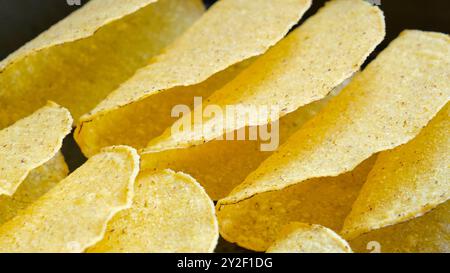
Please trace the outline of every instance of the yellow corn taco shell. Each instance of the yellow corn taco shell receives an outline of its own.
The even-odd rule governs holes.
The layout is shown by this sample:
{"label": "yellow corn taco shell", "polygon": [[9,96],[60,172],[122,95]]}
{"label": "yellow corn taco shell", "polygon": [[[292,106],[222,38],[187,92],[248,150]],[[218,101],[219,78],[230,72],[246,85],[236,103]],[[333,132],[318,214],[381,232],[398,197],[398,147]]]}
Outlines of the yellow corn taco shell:
{"label": "yellow corn taco shell", "polygon": [[223,205],[239,202],[260,193],[282,189],[288,186],[316,177],[336,176],[342,173],[350,171],[361,162],[377,152],[394,148],[409,141],[415,137],[449,100],[450,84],[448,80],[450,71],[450,38],[446,34],[416,31],[405,31],[362,72],[354,77],[351,83],[318,114],[297,132],[274,154],[262,163],[257,170],[250,174],[241,185],[235,188],[229,196],[221,201]]}
{"label": "yellow corn taco shell", "polygon": [[201,0],[132,0],[128,1],[116,0],[91,0],[84,6],[12,54],[0,63],[0,129],[26,116],[45,104],[47,100],[52,100],[69,109],[76,120],[91,109],[124,81],[133,75],[136,70],[148,64],[150,58],[158,53],[178,36],[205,11]]}
{"label": "yellow corn taco shell", "polygon": [[0,196],[0,225],[1,225],[11,219],[21,210],[26,208],[56,185],[60,181],[68,175],[69,171],[62,154],[59,151],[54,157],[43,165],[31,171],[27,177],[12,196],[5,196],[7,195]]}
{"label": "yellow corn taco shell", "polygon": [[333,231],[323,226],[307,224],[297,222],[293,222],[285,226],[280,233],[278,238],[269,248],[266,252],[269,253],[353,253],[348,243]]}
{"label": "yellow corn taco shell", "polygon": [[[199,133],[196,125],[177,133],[173,133],[172,127],[166,129],[163,135],[151,141],[143,153],[178,148],[183,148],[200,144],[246,126],[256,126],[266,124],[296,110],[300,107],[321,99],[325,97],[336,87],[358,70],[366,58],[383,39],[385,30],[383,13],[377,8],[362,0],[336,0],[329,2],[318,12],[276,45],[225,86],[211,95],[206,101],[204,108],[211,106],[218,106],[225,112],[227,106],[264,106],[277,107],[280,113],[276,113],[275,117],[265,117],[263,112],[256,115],[249,115],[244,111],[237,113],[235,118],[236,122],[230,124],[225,122],[223,116],[216,116],[203,120],[202,129]],[[186,114],[179,122],[183,124],[192,118]]]}
{"label": "yellow corn taco shell", "polygon": [[[204,186],[211,198],[217,200],[224,197],[277,148],[278,144],[283,142],[326,104],[333,89],[358,69],[367,56],[382,39],[384,35],[384,20],[380,10],[363,1],[355,0],[331,1],[315,15],[253,63],[233,80],[205,101],[204,113],[210,107],[220,107],[224,113],[229,106],[277,106],[282,112],[280,121],[271,129],[274,142],[260,139],[252,140],[230,140],[222,135],[226,131],[231,131],[233,135],[240,134],[234,130],[247,132],[253,130],[255,125],[265,126],[272,122],[260,114],[240,116],[236,118],[239,122],[231,125],[223,130],[214,130],[224,124],[223,118],[216,116],[210,119],[204,118],[202,131],[198,132],[195,124],[189,129],[183,130],[178,134],[172,132],[178,122],[191,124],[191,116],[197,113],[197,109],[180,119],[161,136],[151,141],[148,147],[142,151],[142,169],[160,169],[169,168],[191,174]],[[353,33],[353,40],[347,37],[348,32]],[[261,147],[269,145],[271,149],[265,150]],[[278,121],[279,112],[272,121]],[[222,140],[216,140],[220,135]]]}
{"label": "yellow corn taco shell", "polygon": [[314,224],[324,226],[338,233],[342,228],[345,218],[351,210],[351,208],[375,161],[376,157],[374,156],[362,163],[352,171],[335,177],[317,178],[306,181],[278,191],[263,193],[238,203],[221,207],[216,206],[216,213],[219,221],[220,233],[224,239],[248,249],[256,251],[266,251],[277,238],[279,232],[283,227],[291,222],[298,222]]}
{"label": "yellow corn taco shell", "polygon": [[53,103],[49,103],[31,115],[0,131],[0,196],[5,195],[12,196],[17,189],[29,174],[33,170],[37,168],[45,163],[55,156],[60,149],[64,138],[71,130],[72,118],[69,112],[65,109]]}
{"label": "yellow corn taco shell", "polygon": [[[210,197],[214,200],[218,200],[227,196],[231,191],[235,187],[250,173],[258,167],[261,162],[273,153],[272,151],[262,151],[260,146],[268,141],[263,140],[259,137],[255,140],[215,140],[199,145],[184,149],[173,149],[155,153],[142,154],[141,168],[145,170],[162,170],[168,168],[187,173],[195,177],[205,189]],[[279,122],[279,143],[283,143],[289,136],[297,130],[327,104],[328,99],[324,99],[320,101],[312,103],[293,112],[281,118]],[[260,130],[260,127],[248,127],[244,130]]]}
{"label": "yellow corn taco shell", "polygon": [[[124,144],[143,149],[148,141],[162,133],[174,120],[170,118],[172,107],[179,104],[190,104],[194,95],[207,96],[233,78],[236,73],[225,70],[252,57],[259,56],[285,36],[291,27],[297,23],[299,19],[311,4],[311,0],[281,0],[277,1],[259,0],[250,1],[244,0],[224,0],[216,3],[190,28],[173,43],[165,49],[163,53],[155,57],[148,66],[140,70],[105,99],[93,110],[81,118],[75,137],[85,155],[90,156],[98,151],[102,147],[114,144]],[[130,126],[137,129],[130,130]]]}
{"label": "yellow corn taco shell", "polygon": [[88,250],[88,252],[163,253],[174,253],[213,252],[219,237],[218,226],[214,210],[214,205],[201,186],[191,177],[182,173],[177,173],[167,170],[156,172],[145,172],[140,174],[135,185],[135,196],[131,208],[120,212],[109,222],[104,239]]}
{"label": "yellow corn taco shell", "polygon": [[370,231],[409,220],[422,215],[450,198],[450,173],[448,152],[450,145],[448,134],[450,130],[450,106],[446,105],[438,114],[421,132],[416,138],[406,144],[380,154],[376,163],[353,206],[352,210],[345,222],[342,233],[346,238],[351,239]]}
{"label": "yellow corn taco shell", "polygon": [[375,230],[360,236],[349,242],[355,252],[371,252],[394,253],[450,253],[450,202],[447,201],[424,215],[405,222]]}
{"label": "yellow corn taco shell", "polygon": [[134,182],[139,170],[139,157],[134,149],[124,146],[119,146],[106,149],[101,153],[91,158],[82,166],[27,208],[21,211],[13,218],[0,227],[0,252],[4,253],[41,252],[82,252],[102,239],[106,230],[107,222],[118,212],[131,206]]}

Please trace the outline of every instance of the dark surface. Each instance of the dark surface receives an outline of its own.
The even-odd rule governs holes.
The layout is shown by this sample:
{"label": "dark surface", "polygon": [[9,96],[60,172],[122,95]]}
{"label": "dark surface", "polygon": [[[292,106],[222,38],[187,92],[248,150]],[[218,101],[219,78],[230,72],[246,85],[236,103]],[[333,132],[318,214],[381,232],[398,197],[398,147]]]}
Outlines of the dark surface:
{"label": "dark surface", "polygon": [[77,6],[69,6],[65,0],[0,0],[0,59],[2,59],[28,41],[47,29],[52,25],[60,20],[78,8]]}
{"label": "dark surface", "polygon": [[[66,0],[0,0],[0,60],[4,58],[9,54],[78,8],[78,6],[72,6],[68,5]],[[381,4],[380,8],[384,11],[386,19],[387,33],[386,38],[369,59],[369,61],[392,40],[404,29],[416,29],[449,33],[450,31],[450,0],[381,0]],[[62,149],[69,167],[72,171],[81,165],[85,160],[77,146],[71,135],[65,141]],[[221,239],[216,252],[248,252],[244,249],[240,248]],[[326,2],[322,0],[315,0],[313,5],[304,17],[300,23],[313,14]],[[213,4],[216,0],[204,0],[206,6],[208,7]],[[81,0],[82,4],[86,3],[86,0]]]}

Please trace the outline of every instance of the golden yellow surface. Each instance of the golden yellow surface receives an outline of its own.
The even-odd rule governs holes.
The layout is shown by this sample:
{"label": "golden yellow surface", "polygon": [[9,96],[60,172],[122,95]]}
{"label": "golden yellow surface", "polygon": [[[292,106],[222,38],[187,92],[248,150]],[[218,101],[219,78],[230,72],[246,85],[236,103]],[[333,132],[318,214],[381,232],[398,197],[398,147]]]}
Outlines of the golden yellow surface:
{"label": "golden yellow surface", "polygon": [[11,219],[21,210],[26,208],[51,189],[60,181],[68,175],[69,171],[63,156],[59,151],[54,157],[43,165],[31,171],[27,177],[12,196],[5,196],[7,195],[0,196],[0,225],[1,225]]}
{"label": "golden yellow surface", "polygon": [[170,123],[170,108],[174,105],[187,103],[191,105],[193,96],[197,94],[206,97],[226,82],[216,78],[216,74],[251,57],[259,56],[285,36],[291,27],[295,25],[311,4],[311,0],[280,0],[276,1],[262,0],[228,0],[217,2],[190,28],[173,43],[165,49],[163,53],[153,58],[150,64],[139,71],[104,100],[92,111],[81,118],[75,137],[86,156],[90,156],[100,149],[104,143],[101,139],[107,139],[109,145],[121,143],[124,133],[112,128],[117,127],[128,128],[136,123],[138,131],[128,130],[126,134],[137,135],[128,137],[125,141],[132,140],[129,144],[138,144],[149,141],[160,134]]}
{"label": "golden yellow surface", "polygon": [[277,238],[278,233],[283,227],[291,222],[298,222],[322,225],[337,232],[341,230],[345,218],[351,210],[351,208],[375,161],[376,157],[372,157],[361,164],[351,172],[343,174],[337,177],[318,178],[309,180],[278,191],[263,193],[238,203],[221,207],[216,206],[216,212],[219,220],[220,232],[223,238],[242,247],[257,251],[265,251]]}
{"label": "golden yellow surface", "polygon": [[346,219],[342,233],[347,239],[352,239],[361,234],[366,233],[372,230],[399,223],[422,215],[450,198],[450,181],[449,154],[450,140],[448,136],[450,129],[450,106],[446,105],[438,114],[420,133],[417,137],[408,143],[380,154],[376,163],[353,206],[352,211]]}
{"label": "golden yellow surface", "polygon": [[131,206],[133,193],[133,186],[139,170],[139,157],[134,149],[123,146],[119,146],[106,149],[101,153],[93,157],[82,166],[27,208],[21,211],[11,220],[0,226],[0,252],[4,253],[55,252],[81,252],[93,245],[103,238],[108,221],[118,212]]}
{"label": "golden yellow surface", "polygon": [[135,185],[135,196],[131,208],[118,213],[109,223],[104,239],[88,250],[88,252],[153,253],[174,253],[213,252],[219,237],[218,226],[214,210],[214,205],[201,186],[191,177],[182,173],[178,173],[168,170],[154,172],[144,172],[139,175]]}
{"label": "golden yellow surface", "polygon": [[296,222],[291,222],[281,230],[277,240],[270,246],[266,253],[353,253],[348,243],[333,231],[323,226],[307,224]]}
{"label": "golden yellow surface", "polygon": [[138,69],[148,64],[151,57],[157,54],[192,24],[203,12],[204,8],[201,0],[133,0],[129,1],[117,0],[93,0],[14,53],[0,64],[0,129],[26,116],[44,105],[50,99],[69,109],[76,122],[80,116],[90,110],[123,82],[133,75]]}
{"label": "golden yellow surface", "polygon": [[405,31],[384,50],[364,71],[357,75],[341,93],[330,101],[326,108],[292,136],[279,150],[266,160],[220,203],[225,204],[235,203],[263,192],[278,190],[315,177],[335,176],[350,171],[361,162],[378,152],[394,148],[413,139],[439,111],[447,102],[450,96],[450,53],[450,38],[445,34],[417,31]]}
{"label": "golden yellow surface", "polygon": [[31,171],[45,163],[55,156],[61,148],[64,137],[71,132],[72,118],[68,110],[53,103],[48,103],[46,106],[38,110],[31,115],[0,131],[0,196],[5,195],[12,196]]}

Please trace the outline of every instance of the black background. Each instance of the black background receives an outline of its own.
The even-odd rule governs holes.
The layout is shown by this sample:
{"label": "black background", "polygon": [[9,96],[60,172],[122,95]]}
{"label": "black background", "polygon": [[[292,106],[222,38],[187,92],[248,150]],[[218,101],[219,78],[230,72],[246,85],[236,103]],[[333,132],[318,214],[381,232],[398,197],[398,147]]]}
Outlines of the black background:
{"label": "black background", "polygon": [[[0,60],[5,58],[9,54],[72,12],[79,7],[68,5],[66,0],[0,0]],[[450,0],[381,0],[381,8],[384,12],[386,18],[387,34],[386,38],[369,59],[369,61],[404,29],[416,29],[449,33],[450,31]],[[67,137],[63,147],[63,152],[70,169],[73,170],[79,166],[84,162],[84,158],[78,149],[72,137]],[[221,240],[216,251],[221,252],[245,252],[245,250]],[[302,19],[303,21],[314,13],[324,4],[325,0],[313,0],[313,5]],[[207,7],[213,4],[217,0],[204,0]],[[83,5],[88,0],[81,0]]]}

